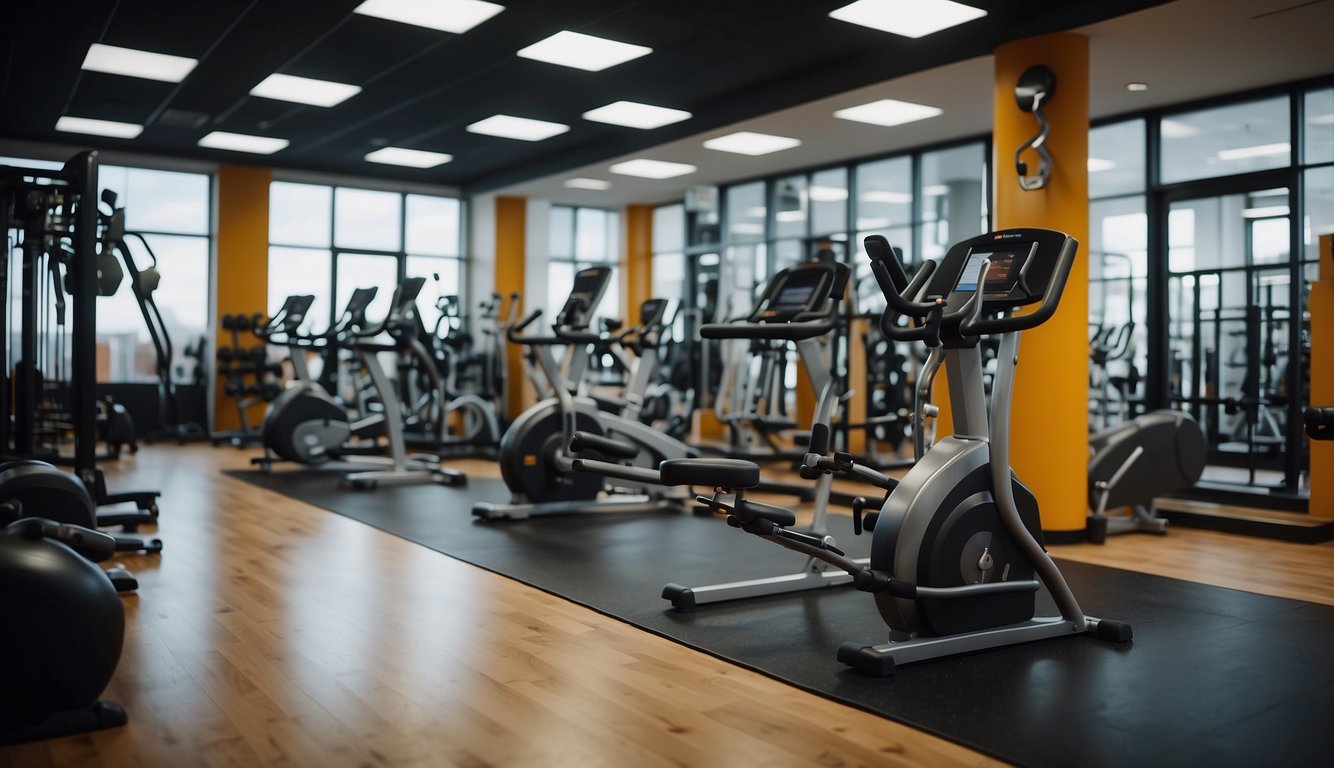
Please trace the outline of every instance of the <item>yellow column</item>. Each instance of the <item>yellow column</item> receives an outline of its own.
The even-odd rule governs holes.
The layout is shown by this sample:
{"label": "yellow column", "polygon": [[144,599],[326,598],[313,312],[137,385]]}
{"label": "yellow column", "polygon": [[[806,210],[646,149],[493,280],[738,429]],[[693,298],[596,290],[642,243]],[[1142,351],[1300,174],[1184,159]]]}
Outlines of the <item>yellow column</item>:
{"label": "yellow column", "polygon": [[[1089,216],[1087,167],[1089,122],[1088,95],[1088,38],[1070,32],[1020,40],[999,47],[995,54],[993,163],[995,228],[1038,227],[1066,232],[1080,242],[1079,255],[1054,318],[1022,337],[1013,408],[1012,463],[1019,477],[1038,497],[1043,527],[1054,541],[1079,538],[1085,525],[1087,502],[1087,303],[1088,281],[1087,258]],[[1043,64],[1055,74],[1056,84],[1052,99],[1043,105],[1052,128],[1046,144],[1054,158],[1051,178],[1044,188],[1028,192],[1019,188],[1013,152],[1039,130],[1034,116],[1017,108],[1014,90],[1018,78],[1029,66]],[[1030,174],[1035,168],[1036,158],[1029,156]]]}
{"label": "yellow column", "polygon": [[[1334,406],[1334,235],[1327,234],[1320,237],[1319,248],[1318,280],[1312,284],[1309,300],[1309,309],[1311,317],[1310,406]],[[1334,442],[1312,440],[1310,444],[1309,463],[1310,489],[1309,511],[1311,515],[1334,520],[1334,478],[1328,470],[1334,466]]]}
{"label": "yellow column", "polygon": [[[526,198],[496,197],[495,202],[495,291],[506,297],[516,292],[525,295],[526,223]],[[524,410],[525,402],[526,377],[522,375],[523,365],[523,350],[519,345],[507,343],[508,369],[511,373],[509,390],[507,394],[507,414],[512,420]]]}
{"label": "yellow column", "polygon": [[652,285],[652,219],[653,207],[648,205],[630,205],[625,208],[624,215],[626,234],[626,249],[621,265],[622,294],[625,298],[624,318],[628,325],[638,321],[638,309],[643,302],[651,297]]}
{"label": "yellow column", "polygon": [[[250,315],[267,311],[267,294],[270,169],[246,166],[220,165],[217,176],[218,223],[217,237],[216,318],[216,348],[231,345],[231,333],[221,329],[220,317],[229,314]],[[237,429],[239,425],[236,410],[230,398],[219,396],[216,400],[214,422],[218,430]],[[258,424],[263,408],[262,403],[246,415],[251,424]],[[222,382],[218,380],[217,385],[221,391]]]}

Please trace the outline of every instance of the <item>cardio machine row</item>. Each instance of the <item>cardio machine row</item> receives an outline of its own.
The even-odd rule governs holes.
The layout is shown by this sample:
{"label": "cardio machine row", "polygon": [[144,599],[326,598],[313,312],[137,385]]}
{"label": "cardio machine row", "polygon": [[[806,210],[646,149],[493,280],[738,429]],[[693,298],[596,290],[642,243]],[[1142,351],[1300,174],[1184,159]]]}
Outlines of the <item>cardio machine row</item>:
{"label": "cardio machine row", "polygon": [[[608,413],[578,393],[577,378],[558,366],[552,348],[593,342],[587,323],[607,283],[605,268],[581,271],[550,335],[522,335],[537,313],[509,333],[534,354],[554,393],[520,417],[501,440],[501,470],[514,495],[511,505],[478,504],[473,513],[487,520],[521,518],[548,512],[619,511],[683,504],[688,486],[712,486],[714,493],[695,500],[726,517],[729,525],[805,555],[805,565],[794,573],[708,586],[666,585],[662,596],[684,611],[709,603],[844,585],[872,593],[892,639],[880,645],[848,644],[839,659],[871,674],[890,674],[896,665],[1028,641],[1085,633],[1118,643],[1131,639],[1129,625],[1086,615],[1043,546],[1037,501],[1009,467],[1010,401],[1021,333],[1044,323],[1056,310],[1078,247],[1071,237],[1047,230],[1017,229],[988,234],[955,245],[941,263],[926,262],[910,281],[888,242],[874,235],[865,242],[873,270],[888,305],[879,325],[890,339],[924,344],[930,352],[921,378],[914,433],[919,434],[931,381],[940,367],[947,368],[957,434],[927,448],[919,436],[916,462],[900,482],[831,449],[830,438],[834,409],[845,395],[835,378],[819,376],[829,370],[827,337],[838,318],[850,274],[847,264],[810,263],[775,274],[752,314],[742,321],[702,326],[703,339],[762,339],[795,343],[819,397],[801,476],[817,484],[814,526],[797,531],[792,511],[746,498],[746,492],[759,484],[760,466],[746,460],[701,458],[688,446],[644,427],[632,415]],[[872,534],[870,561],[849,559],[824,528],[830,487],[834,475],[856,478],[884,489],[882,500],[855,506],[857,531]],[[985,393],[979,341],[994,336],[1000,347],[990,403]],[[1044,586],[1057,602],[1059,616],[1035,617],[1035,593]]]}

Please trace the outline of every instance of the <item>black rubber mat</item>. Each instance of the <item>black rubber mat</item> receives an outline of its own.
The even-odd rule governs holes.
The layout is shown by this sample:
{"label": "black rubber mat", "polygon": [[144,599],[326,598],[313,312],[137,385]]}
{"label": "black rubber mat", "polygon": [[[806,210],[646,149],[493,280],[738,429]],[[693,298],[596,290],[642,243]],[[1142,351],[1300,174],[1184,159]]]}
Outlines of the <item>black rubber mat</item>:
{"label": "black rubber mat", "polygon": [[[676,612],[658,595],[664,583],[705,584],[793,572],[801,566],[801,556],[724,526],[720,519],[677,513],[580,515],[485,523],[469,515],[473,500],[503,501],[509,496],[500,481],[473,480],[467,488],[416,486],[365,492],[341,491],[328,475],[236,472],[237,477],[350,517],[465,561],[527,583],[661,635],[827,697],[888,717],[1013,763],[1044,766],[1099,765],[1283,766],[1330,765],[1334,739],[1326,721],[1334,709],[1334,608],[1065,561],[1061,568],[1089,614],[1131,622],[1136,633],[1133,644],[1107,644],[1083,635],[902,667],[893,678],[872,678],[845,668],[834,659],[842,642],[877,643],[886,635],[870,596],[846,588],[702,607],[691,613]],[[870,537],[852,537],[849,518],[834,516],[834,534],[851,555],[864,555]],[[1043,593],[1040,613],[1055,612]],[[1203,568],[1229,568],[1220,562],[1199,564]]]}

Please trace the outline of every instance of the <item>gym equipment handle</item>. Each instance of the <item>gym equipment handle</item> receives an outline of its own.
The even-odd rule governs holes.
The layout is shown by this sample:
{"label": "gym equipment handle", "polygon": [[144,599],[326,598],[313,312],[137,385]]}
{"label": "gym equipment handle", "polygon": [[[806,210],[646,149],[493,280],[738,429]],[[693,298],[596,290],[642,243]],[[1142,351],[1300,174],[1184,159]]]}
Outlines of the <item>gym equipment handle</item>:
{"label": "gym equipment handle", "polygon": [[577,453],[587,450],[592,450],[615,458],[632,459],[638,455],[640,449],[634,444],[601,435],[580,431],[575,431],[571,438],[569,449],[572,453]]}
{"label": "gym equipment handle", "polygon": [[836,318],[832,315],[819,321],[779,323],[744,323],[740,322],[728,323],[707,324],[700,327],[700,337],[708,339],[766,339],[798,341],[822,335],[833,329]]}

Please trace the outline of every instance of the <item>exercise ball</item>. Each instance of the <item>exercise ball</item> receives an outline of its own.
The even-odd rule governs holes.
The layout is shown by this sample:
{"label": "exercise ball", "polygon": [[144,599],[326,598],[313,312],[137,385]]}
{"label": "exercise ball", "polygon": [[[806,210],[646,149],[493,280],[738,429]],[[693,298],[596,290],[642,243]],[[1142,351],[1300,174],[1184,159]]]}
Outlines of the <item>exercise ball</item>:
{"label": "exercise ball", "polygon": [[63,544],[23,532],[25,520],[0,531],[0,615],[6,617],[0,640],[0,734],[33,725],[63,711],[92,708],[110,680],[121,656],[125,621],[122,603],[108,577],[98,567]]}

